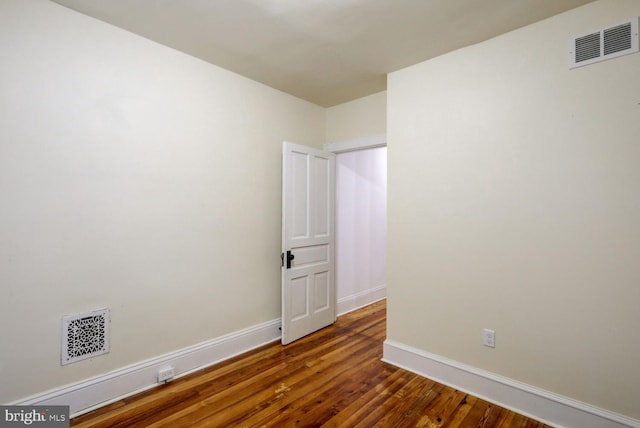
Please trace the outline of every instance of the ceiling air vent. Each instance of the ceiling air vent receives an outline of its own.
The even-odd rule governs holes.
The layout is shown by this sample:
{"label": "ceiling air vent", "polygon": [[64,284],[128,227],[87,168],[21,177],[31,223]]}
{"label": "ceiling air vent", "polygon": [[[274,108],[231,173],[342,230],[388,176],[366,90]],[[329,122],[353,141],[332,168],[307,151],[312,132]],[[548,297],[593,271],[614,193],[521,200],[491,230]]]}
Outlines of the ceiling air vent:
{"label": "ceiling air vent", "polygon": [[639,20],[637,17],[623,23],[607,28],[595,31],[588,34],[572,38],[570,44],[569,68],[574,68],[637,52],[640,50],[640,39],[638,29]]}

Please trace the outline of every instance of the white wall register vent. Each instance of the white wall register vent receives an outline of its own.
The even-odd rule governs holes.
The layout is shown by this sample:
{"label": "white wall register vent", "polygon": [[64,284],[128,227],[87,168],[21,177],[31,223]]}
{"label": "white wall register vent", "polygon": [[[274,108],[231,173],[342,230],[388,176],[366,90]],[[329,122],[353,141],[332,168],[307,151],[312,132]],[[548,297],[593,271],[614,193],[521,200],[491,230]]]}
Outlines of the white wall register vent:
{"label": "white wall register vent", "polygon": [[108,353],[110,348],[109,339],[109,334],[110,314],[109,309],[103,309],[88,313],[65,316],[63,317],[62,340],[62,351],[61,364],[65,365],[96,356]]}
{"label": "white wall register vent", "polygon": [[581,36],[570,39],[569,56],[569,68],[574,68],[637,52],[640,50],[640,38],[638,30],[639,19],[636,17],[625,22]]}

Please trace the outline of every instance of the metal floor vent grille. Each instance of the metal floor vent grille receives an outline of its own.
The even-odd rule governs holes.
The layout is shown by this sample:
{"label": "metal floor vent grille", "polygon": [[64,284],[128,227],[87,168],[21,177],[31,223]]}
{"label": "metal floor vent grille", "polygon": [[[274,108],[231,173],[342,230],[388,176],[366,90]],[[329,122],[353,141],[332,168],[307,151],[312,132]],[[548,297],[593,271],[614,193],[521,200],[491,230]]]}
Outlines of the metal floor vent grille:
{"label": "metal floor vent grille", "polygon": [[109,309],[103,309],[88,313],[65,316],[63,317],[62,340],[62,354],[61,363],[64,365],[107,353],[109,352],[109,334],[110,314]]}
{"label": "metal floor vent grille", "polygon": [[569,54],[569,68],[574,68],[637,52],[640,50],[640,38],[638,30],[639,19],[637,17],[612,27],[599,30],[570,40]]}

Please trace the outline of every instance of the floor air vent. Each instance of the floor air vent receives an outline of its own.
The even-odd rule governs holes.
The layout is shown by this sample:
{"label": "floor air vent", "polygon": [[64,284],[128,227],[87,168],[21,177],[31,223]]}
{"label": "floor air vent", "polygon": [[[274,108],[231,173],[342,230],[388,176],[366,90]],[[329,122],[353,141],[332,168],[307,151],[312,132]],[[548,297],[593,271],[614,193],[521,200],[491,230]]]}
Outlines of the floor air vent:
{"label": "floor air vent", "polygon": [[62,341],[62,354],[61,363],[64,365],[107,353],[109,352],[109,334],[110,314],[109,309],[103,309],[88,313],[65,316],[63,318]]}
{"label": "floor air vent", "polygon": [[637,52],[640,50],[640,39],[638,29],[639,20],[637,17],[617,25],[596,31],[579,37],[575,37],[570,40],[569,68],[574,68]]}

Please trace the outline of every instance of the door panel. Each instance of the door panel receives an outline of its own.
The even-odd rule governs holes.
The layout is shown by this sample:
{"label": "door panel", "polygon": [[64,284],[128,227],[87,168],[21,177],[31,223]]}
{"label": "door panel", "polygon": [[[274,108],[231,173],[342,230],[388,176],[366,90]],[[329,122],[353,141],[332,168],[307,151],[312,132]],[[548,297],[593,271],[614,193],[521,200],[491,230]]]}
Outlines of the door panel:
{"label": "door panel", "polygon": [[291,181],[291,201],[292,199],[291,231],[293,239],[303,239],[309,237],[309,226],[308,197],[309,187],[308,178],[310,173],[309,169],[310,167],[307,154],[293,151],[290,153]]}
{"label": "door panel", "polygon": [[315,312],[326,310],[330,306],[329,298],[331,294],[329,291],[329,272],[320,272],[315,274],[314,290],[315,294],[315,301],[314,299],[315,306],[314,308]]}
{"label": "door panel", "polygon": [[292,321],[297,321],[308,316],[309,298],[308,300],[309,279],[306,275],[302,277],[291,279],[290,284],[291,313],[290,313]]}
{"label": "door panel", "polygon": [[306,266],[313,265],[320,263],[329,263],[329,245],[315,245],[317,246],[312,246],[300,248],[297,249],[295,256],[295,263],[296,267],[301,268]]}
{"label": "door panel", "polygon": [[329,199],[330,195],[331,181],[332,177],[329,176],[331,168],[330,165],[331,160],[316,156],[314,157],[315,169],[315,195],[314,199],[316,203],[315,208],[314,227],[314,236],[319,237],[325,237],[329,235],[330,231],[329,224],[333,214],[329,211],[333,204]]}
{"label": "door panel", "polygon": [[[283,147],[283,202],[282,247],[283,255],[282,278],[282,343],[286,344],[310,333],[333,323],[336,318],[334,254],[335,154],[291,143],[284,142]],[[287,268],[286,255],[288,251],[292,254],[291,267]]]}

